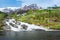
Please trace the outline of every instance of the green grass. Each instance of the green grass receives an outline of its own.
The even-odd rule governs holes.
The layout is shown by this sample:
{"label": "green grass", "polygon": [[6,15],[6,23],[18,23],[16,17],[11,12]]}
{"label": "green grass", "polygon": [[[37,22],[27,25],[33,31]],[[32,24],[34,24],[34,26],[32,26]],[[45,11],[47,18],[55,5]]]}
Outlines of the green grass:
{"label": "green grass", "polygon": [[2,12],[0,12],[0,30],[4,29],[2,27],[3,24],[2,23],[6,16],[7,15]]}
{"label": "green grass", "polygon": [[47,27],[52,28],[60,28],[60,10],[49,10],[45,9],[47,10],[28,10],[30,11],[26,12],[26,15],[22,16],[24,15],[17,16],[17,13],[16,13],[12,15],[11,13],[10,17],[12,17],[16,19],[18,21],[26,22],[31,24],[42,25],[44,25],[42,26],[49,28]]}

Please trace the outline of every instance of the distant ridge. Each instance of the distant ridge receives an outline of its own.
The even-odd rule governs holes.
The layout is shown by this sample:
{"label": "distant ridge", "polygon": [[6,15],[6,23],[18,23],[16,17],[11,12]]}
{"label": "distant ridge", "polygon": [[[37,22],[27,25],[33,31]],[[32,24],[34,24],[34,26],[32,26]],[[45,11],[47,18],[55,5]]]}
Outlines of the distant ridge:
{"label": "distant ridge", "polygon": [[0,11],[4,12],[4,9],[9,9],[13,10],[21,8],[19,7],[7,7],[5,8],[0,8]]}

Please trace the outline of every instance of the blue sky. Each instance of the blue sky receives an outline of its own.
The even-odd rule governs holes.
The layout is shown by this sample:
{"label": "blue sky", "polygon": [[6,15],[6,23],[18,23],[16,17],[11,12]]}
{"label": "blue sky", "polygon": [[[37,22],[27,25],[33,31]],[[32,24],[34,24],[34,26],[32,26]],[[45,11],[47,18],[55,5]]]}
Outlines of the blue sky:
{"label": "blue sky", "polygon": [[25,5],[29,5],[34,3],[38,5],[39,6],[41,6],[45,8],[49,6],[54,6],[55,4],[59,6],[60,6],[60,0],[0,0],[0,7],[20,7]]}
{"label": "blue sky", "polygon": [[0,7],[17,7],[21,6],[22,1],[12,0],[0,0]]}

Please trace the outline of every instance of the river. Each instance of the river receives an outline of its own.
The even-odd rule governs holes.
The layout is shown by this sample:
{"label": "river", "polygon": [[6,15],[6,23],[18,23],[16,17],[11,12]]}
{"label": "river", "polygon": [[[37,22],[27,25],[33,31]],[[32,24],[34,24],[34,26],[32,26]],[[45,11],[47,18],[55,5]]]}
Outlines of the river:
{"label": "river", "polygon": [[60,31],[53,31],[49,32],[43,31],[23,31],[19,32],[7,31],[3,31],[5,32],[0,32],[0,40],[60,40]]}

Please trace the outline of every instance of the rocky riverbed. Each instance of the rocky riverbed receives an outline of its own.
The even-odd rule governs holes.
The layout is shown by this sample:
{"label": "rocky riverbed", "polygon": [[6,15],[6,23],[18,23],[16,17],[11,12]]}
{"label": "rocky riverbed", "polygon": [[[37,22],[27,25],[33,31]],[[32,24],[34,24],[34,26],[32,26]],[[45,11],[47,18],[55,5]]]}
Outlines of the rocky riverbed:
{"label": "rocky riverbed", "polygon": [[38,26],[34,24],[30,24],[18,21],[17,21],[14,19],[7,19],[3,21],[3,26],[4,24],[3,28],[4,30],[8,30],[17,31],[57,31],[59,30],[55,30],[43,27],[44,26]]}

